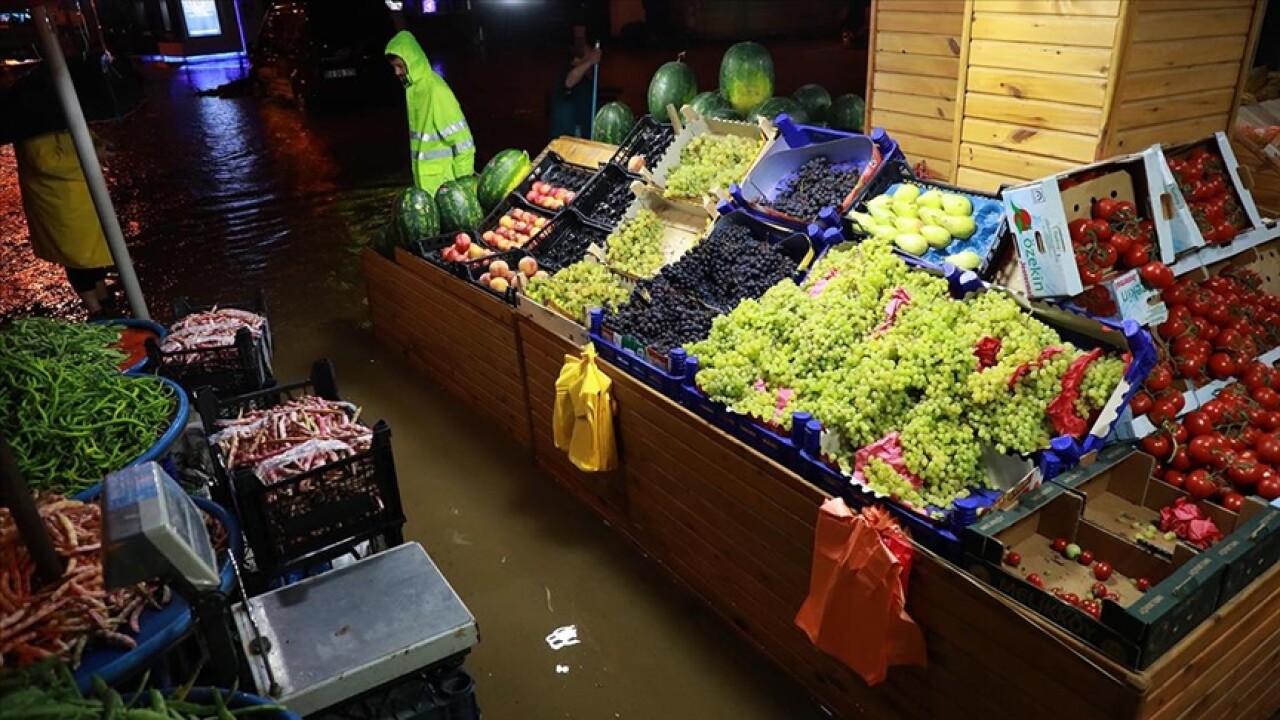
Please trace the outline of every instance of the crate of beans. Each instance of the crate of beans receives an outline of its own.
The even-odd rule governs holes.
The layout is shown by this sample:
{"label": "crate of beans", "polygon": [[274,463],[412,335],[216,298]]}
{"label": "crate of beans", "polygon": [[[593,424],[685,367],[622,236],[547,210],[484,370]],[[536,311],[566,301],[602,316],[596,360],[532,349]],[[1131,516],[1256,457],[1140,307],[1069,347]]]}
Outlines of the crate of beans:
{"label": "crate of beans", "polygon": [[260,390],[274,381],[271,365],[273,345],[264,296],[260,291],[253,300],[198,306],[181,297],[172,303],[176,320],[163,340],[147,339],[145,343],[149,365],[161,376],[174,381],[193,396],[206,388],[225,394],[238,394]]}
{"label": "crate of beans", "polygon": [[360,542],[382,536],[390,545],[399,544],[404,520],[387,424],[380,421],[371,427],[360,422],[360,408],[340,399],[331,363],[325,360],[315,362],[309,379],[240,396],[224,397],[202,392],[197,403],[221,487],[214,490],[233,499],[254,556],[256,568],[264,577],[275,577],[296,568],[313,565],[345,553]]}

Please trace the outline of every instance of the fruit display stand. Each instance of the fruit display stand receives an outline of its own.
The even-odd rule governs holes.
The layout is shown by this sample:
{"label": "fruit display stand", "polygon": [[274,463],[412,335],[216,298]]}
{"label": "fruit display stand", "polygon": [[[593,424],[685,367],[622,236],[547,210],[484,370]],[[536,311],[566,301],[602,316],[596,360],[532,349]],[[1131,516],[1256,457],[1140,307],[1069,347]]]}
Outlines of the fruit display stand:
{"label": "fruit display stand", "polygon": [[1280,700],[1280,667],[1273,662],[1280,634],[1280,569],[1271,569],[1143,672],[1129,671],[933,554],[918,547],[909,586],[907,610],[924,629],[929,659],[928,668],[892,667],[884,684],[871,688],[842,664],[813,647],[792,621],[807,592],[817,506],[827,497],[820,490],[605,362],[600,365],[612,379],[621,467],[612,473],[588,474],[577,471],[550,439],[555,380],[566,356],[578,348],[523,318],[518,323],[528,393],[534,452],[538,465],[714,611],[739,634],[841,717],[1106,717],[1113,718],[1264,717]]}
{"label": "fruit display stand", "polygon": [[1228,129],[1257,42],[1266,3],[1249,0],[1220,0],[1210,3],[1158,0],[1145,1],[971,0],[941,3],[910,0],[875,0],[872,12],[873,53],[868,67],[867,126],[884,128],[899,141],[911,162],[926,161],[932,173],[964,187],[990,191],[1003,184],[1045,177],[1101,158],[1139,151],[1157,142],[1178,144]]}

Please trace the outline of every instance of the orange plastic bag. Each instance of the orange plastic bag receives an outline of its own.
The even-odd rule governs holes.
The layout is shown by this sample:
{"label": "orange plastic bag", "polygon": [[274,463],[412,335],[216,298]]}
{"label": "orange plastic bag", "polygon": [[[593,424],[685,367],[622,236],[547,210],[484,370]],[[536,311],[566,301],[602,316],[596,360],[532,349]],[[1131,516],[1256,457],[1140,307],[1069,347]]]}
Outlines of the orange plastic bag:
{"label": "orange plastic bag", "polygon": [[903,533],[886,513],[872,509],[857,515],[837,497],[822,504],[817,524],[809,595],[794,620],[818,648],[844,662],[872,686],[885,680],[889,665],[926,665],[926,656],[922,632],[905,610],[905,585],[912,550]]}

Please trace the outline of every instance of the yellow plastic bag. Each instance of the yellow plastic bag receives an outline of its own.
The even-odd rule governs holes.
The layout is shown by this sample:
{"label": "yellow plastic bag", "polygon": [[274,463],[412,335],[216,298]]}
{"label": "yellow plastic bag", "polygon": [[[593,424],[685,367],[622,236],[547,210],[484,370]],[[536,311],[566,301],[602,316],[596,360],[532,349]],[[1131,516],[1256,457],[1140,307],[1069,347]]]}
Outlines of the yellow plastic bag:
{"label": "yellow plastic bag", "polygon": [[556,447],[567,452],[574,465],[585,472],[600,472],[615,469],[617,465],[617,454],[613,423],[614,406],[611,396],[611,379],[597,367],[594,346],[588,343],[581,357],[567,356],[556,384],[556,399],[553,414],[553,431]]}

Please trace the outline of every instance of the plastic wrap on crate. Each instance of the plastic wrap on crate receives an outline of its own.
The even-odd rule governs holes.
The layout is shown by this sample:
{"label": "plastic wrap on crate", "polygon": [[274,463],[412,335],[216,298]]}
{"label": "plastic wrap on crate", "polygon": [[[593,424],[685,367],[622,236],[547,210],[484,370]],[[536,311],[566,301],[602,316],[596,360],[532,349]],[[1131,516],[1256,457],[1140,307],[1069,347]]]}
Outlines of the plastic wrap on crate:
{"label": "plastic wrap on crate", "polygon": [[676,132],[671,124],[657,120],[652,115],[645,115],[639,119],[610,160],[610,164],[625,169],[630,159],[639,152],[645,159],[646,167],[651,169],[657,165],[674,139]]}
{"label": "plastic wrap on crate", "polygon": [[528,194],[535,182],[542,182],[577,193],[587,185],[594,175],[594,171],[590,168],[579,166],[569,162],[555,152],[547,151],[533,167],[530,172],[517,186],[512,193],[530,206],[544,212],[557,213],[569,204],[557,209],[546,208],[538,205],[528,198]]}
{"label": "plastic wrap on crate", "polygon": [[[185,599],[174,591],[169,603],[159,608],[149,607],[143,610],[139,620],[139,632],[133,636],[138,645],[130,651],[98,645],[85,650],[80,666],[73,673],[78,687],[84,692],[90,692],[92,676],[97,675],[110,684],[137,673],[187,635],[194,625],[190,607]],[[243,557],[243,543],[239,523],[228,511],[215,503],[198,497],[191,499],[202,512],[213,517],[226,529],[228,537],[228,553],[238,561]],[[221,583],[218,590],[226,595],[234,587],[235,571],[229,559],[224,558],[219,569]],[[100,484],[86,497],[77,496],[83,503],[96,500],[101,490]]]}
{"label": "plastic wrap on crate", "polygon": [[236,301],[194,306],[184,297],[175,298],[173,305],[174,317],[180,320],[196,313],[222,308],[246,311],[260,316],[263,320],[261,331],[255,334],[246,327],[237,331],[231,343],[223,346],[165,352],[159,343],[148,339],[146,345],[150,364],[149,371],[172,379],[193,395],[203,389],[234,393],[250,392],[266,386],[274,381],[271,365],[274,343],[264,294],[260,290],[251,301]]}

